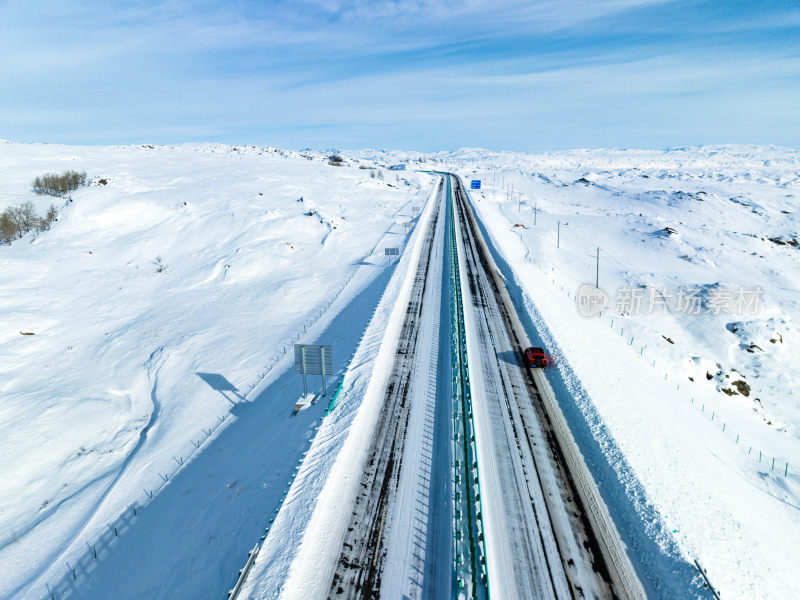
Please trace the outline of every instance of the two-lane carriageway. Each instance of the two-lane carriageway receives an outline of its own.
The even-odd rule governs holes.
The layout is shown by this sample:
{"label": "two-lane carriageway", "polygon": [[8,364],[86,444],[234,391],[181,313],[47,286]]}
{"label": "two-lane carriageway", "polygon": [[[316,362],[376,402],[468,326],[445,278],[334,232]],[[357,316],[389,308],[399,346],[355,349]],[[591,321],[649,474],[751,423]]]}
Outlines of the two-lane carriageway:
{"label": "two-lane carriageway", "polygon": [[412,275],[412,287],[379,416],[368,438],[367,462],[356,473],[358,491],[339,547],[338,560],[326,596],[330,598],[432,598],[517,599],[640,598],[644,596],[589,473],[574,445],[545,378],[522,365],[521,352],[528,343],[478,226],[460,178],[442,172],[433,216],[424,222],[422,253]]}

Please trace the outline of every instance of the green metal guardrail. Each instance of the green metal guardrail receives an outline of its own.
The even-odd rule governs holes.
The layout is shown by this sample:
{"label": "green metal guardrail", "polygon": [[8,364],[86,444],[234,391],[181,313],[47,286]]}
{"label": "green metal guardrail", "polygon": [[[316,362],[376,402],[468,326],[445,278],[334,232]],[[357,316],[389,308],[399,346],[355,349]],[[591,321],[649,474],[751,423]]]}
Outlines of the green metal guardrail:
{"label": "green metal guardrail", "polygon": [[342,388],[344,379],[344,374],[340,380],[339,384],[332,398],[326,411],[325,416],[329,415],[334,408],[338,399],[340,392]]}
{"label": "green metal guardrail", "polygon": [[475,600],[489,599],[489,594],[481,511],[479,479],[471,401],[461,285],[457,251],[456,218],[450,176],[444,173],[447,183],[447,200],[450,217],[449,237],[450,245],[450,273],[451,283],[450,308],[452,339],[453,439],[454,517],[454,558],[453,569],[454,583],[453,596],[457,598],[467,594]]}

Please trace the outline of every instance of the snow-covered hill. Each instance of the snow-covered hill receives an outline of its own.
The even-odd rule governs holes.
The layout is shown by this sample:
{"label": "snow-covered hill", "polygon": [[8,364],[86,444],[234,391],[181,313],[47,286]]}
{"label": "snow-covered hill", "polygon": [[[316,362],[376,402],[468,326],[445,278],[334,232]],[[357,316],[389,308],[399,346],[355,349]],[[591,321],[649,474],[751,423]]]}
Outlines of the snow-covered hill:
{"label": "snow-covered hill", "polygon": [[[40,213],[55,201],[60,215],[50,230],[0,246],[0,468],[0,597],[6,598],[24,589],[49,567],[61,571],[131,505],[142,502],[187,460],[198,442],[228,425],[219,421],[243,401],[284,347],[318,317],[357,269],[371,269],[362,279],[369,281],[383,269],[383,245],[403,245],[402,222],[411,218],[411,205],[425,202],[430,176],[330,165],[325,154],[288,152],[268,148],[191,145],[176,147],[75,147],[0,143],[0,209],[32,200]],[[35,195],[29,187],[35,176],[69,169],[87,172],[91,184],[72,193],[71,200]],[[41,596],[52,574],[25,593]]]}

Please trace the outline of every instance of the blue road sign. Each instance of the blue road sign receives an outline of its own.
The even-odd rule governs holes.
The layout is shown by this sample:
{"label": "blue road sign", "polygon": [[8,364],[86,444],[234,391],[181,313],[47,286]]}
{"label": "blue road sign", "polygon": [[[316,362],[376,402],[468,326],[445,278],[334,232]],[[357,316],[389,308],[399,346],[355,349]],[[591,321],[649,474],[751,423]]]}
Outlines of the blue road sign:
{"label": "blue road sign", "polygon": [[481,180],[471,180],[471,189],[481,189]]}

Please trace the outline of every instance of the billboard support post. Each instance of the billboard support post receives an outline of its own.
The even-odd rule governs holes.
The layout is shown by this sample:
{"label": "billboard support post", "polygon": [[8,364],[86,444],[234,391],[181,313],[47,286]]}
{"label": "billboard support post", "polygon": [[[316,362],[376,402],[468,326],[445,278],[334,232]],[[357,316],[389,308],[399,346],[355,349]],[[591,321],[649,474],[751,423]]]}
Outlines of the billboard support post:
{"label": "billboard support post", "polygon": [[302,363],[303,385],[303,393],[304,397],[307,396],[307,382],[306,377],[307,373],[306,354],[306,349],[305,345],[301,345]]}

